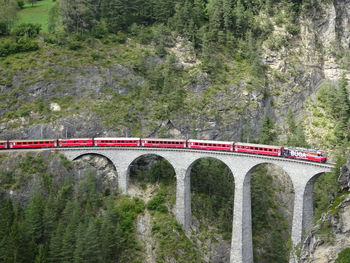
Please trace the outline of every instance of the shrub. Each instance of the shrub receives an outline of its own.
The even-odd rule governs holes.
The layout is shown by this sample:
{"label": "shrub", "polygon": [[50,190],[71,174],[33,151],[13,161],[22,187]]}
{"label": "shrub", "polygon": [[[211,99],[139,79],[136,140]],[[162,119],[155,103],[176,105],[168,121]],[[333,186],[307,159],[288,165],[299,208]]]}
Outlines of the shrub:
{"label": "shrub", "polygon": [[0,43],[0,57],[5,57],[12,54],[23,52],[34,51],[39,49],[39,47],[38,43],[26,37],[21,37],[23,38],[13,39],[6,39],[1,42]]}
{"label": "shrub", "polygon": [[41,25],[40,24],[24,23],[17,26],[13,29],[13,34],[18,37],[23,37],[25,36],[29,38],[33,38],[37,37],[41,29]]}
{"label": "shrub", "polygon": [[347,248],[343,250],[338,254],[338,256],[336,260],[335,263],[350,263],[350,248]]}
{"label": "shrub", "polygon": [[9,35],[9,28],[6,23],[2,23],[1,21],[0,26],[0,36],[5,36]]}
{"label": "shrub", "polygon": [[24,3],[25,4],[23,0],[17,0],[18,7],[21,9],[25,8],[24,7]]}
{"label": "shrub", "polygon": [[165,191],[163,191],[159,190],[157,194],[147,203],[147,209],[154,211],[163,212],[161,213],[166,213],[168,210],[165,204],[165,199],[166,195]]}
{"label": "shrub", "polygon": [[299,25],[293,24],[287,24],[286,26],[286,30],[292,35],[298,35],[300,33],[300,29]]}

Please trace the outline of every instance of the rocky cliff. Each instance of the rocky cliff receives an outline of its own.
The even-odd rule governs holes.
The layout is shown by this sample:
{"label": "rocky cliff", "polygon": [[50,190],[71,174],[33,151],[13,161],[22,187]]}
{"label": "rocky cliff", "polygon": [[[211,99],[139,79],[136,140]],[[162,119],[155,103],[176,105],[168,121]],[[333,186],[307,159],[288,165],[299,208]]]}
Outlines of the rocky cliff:
{"label": "rocky cliff", "polygon": [[300,262],[311,263],[334,263],[339,253],[346,248],[350,247],[350,195],[349,191],[350,173],[350,158],[346,165],[342,167],[338,181],[341,186],[340,192],[330,205],[328,211],[322,214],[321,218],[311,230],[311,231],[307,236],[302,246]]}

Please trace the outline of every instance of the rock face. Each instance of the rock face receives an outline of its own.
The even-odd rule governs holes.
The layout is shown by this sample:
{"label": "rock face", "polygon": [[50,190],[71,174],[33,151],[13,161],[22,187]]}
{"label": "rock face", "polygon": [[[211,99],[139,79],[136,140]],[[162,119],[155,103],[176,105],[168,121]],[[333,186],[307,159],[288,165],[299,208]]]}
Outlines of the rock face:
{"label": "rock face", "polygon": [[87,173],[92,173],[97,181],[98,190],[107,194],[111,193],[117,190],[117,174],[112,164],[103,157],[95,156],[84,156],[79,160],[71,163],[58,154],[48,151],[44,151],[42,152],[29,152],[24,154],[12,153],[7,155],[3,154],[0,157],[0,171],[5,171],[10,172],[17,182],[15,186],[4,186],[9,183],[5,181],[1,181],[1,179],[6,180],[6,177],[0,177],[0,183],[4,188],[7,194],[15,201],[24,206],[29,200],[33,193],[38,189],[42,189],[43,179],[42,181],[43,175],[41,174],[28,172],[29,167],[33,162],[37,170],[41,170],[53,180],[55,184],[61,184],[68,178],[74,178],[74,186],[77,188],[82,180],[86,177]]}
{"label": "rock face", "polygon": [[350,158],[347,163],[341,168],[341,172],[338,181],[340,184],[343,192],[337,199],[341,200],[339,204],[337,205],[332,204],[328,212],[324,213],[316,226],[312,229],[310,234],[306,238],[303,244],[301,253],[300,262],[305,263],[333,263],[336,259],[339,252],[346,248],[350,247],[350,191],[348,193],[350,181],[350,171],[349,173]]}
{"label": "rock face", "polygon": [[338,182],[341,186],[342,190],[344,190],[349,191],[350,187],[350,159],[349,159],[346,164],[341,168],[340,175],[338,179]]}
{"label": "rock face", "polygon": [[300,262],[307,263],[333,263],[336,259],[339,252],[346,248],[350,247],[350,194],[346,194],[344,202],[343,200],[336,208],[338,210],[336,214],[329,212],[323,215],[321,219],[321,223],[313,228],[310,235],[309,235],[304,242]]}

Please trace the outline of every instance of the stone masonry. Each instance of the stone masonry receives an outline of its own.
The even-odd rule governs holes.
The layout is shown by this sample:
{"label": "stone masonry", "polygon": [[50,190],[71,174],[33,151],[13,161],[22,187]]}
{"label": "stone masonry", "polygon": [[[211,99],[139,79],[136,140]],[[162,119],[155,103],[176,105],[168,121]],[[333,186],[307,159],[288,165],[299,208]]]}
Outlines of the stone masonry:
{"label": "stone masonry", "polygon": [[[77,148],[73,149],[59,149],[68,158],[72,160],[76,159],[83,155],[91,154],[95,154],[103,156],[109,159],[114,165],[118,174],[118,187],[124,193],[128,193],[129,171],[130,165],[137,159],[144,155],[151,154],[160,156],[167,160],[174,168],[176,175],[176,200],[175,215],[178,222],[182,224],[185,231],[189,231],[191,224],[191,207],[190,174],[192,166],[198,159],[211,157],[219,160],[226,164],[231,170],[234,177],[235,189],[233,224],[230,263],[253,263],[252,233],[251,218],[251,203],[250,186],[251,172],[258,165],[266,163],[277,165],[283,169],[289,175],[294,187],[294,207],[292,229],[292,242],[295,248],[302,241],[303,235],[311,226],[313,213],[312,200],[312,189],[315,178],[323,173],[331,171],[331,165],[267,156],[245,154],[229,152],[199,151],[188,149],[130,148],[107,148],[103,149],[99,148]],[[291,253],[290,263],[297,263],[295,253]]]}

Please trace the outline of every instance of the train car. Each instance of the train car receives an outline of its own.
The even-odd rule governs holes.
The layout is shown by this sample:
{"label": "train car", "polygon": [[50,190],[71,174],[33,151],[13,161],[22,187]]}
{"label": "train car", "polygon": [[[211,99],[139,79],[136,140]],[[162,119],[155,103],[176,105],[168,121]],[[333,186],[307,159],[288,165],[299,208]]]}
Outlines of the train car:
{"label": "train car", "polygon": [[109,147],[118,146],[116,147],[123,146],[131,146],[129,147],[136,146],[140,146],[141,142],[140,143],[140,138],[94,138],[94,145],[100,147]]}
{"label": "train car", "polygon": [[8,141],[0,141],[0,149],[7,149],[8,147]]}
{"label": "train car", "polygon": [[235,143],[235,151],[238,152],[248,153],[265,155],[280,156],[282,156],[283,151],[283,147],[279,146],[264,145],[260,144],[240,143]]}
{"label": "train car", "polygon": [[176,148],[186,148],[186,140],[170,139],[154,139],[150,138],[144,139],[146,138],[141,138],[141,145],[145,147],[157,147]]}
{"label": "train car", "polygon": [[91,138],[79,138],[74,139],[59,139],[58,142],[58,147],[89,147],[94,146],[93,139]]}
{"label": "train car", "polygon": [[320,162],[325,163],[327,160],[327,155],[324,151],[309,149],[297,147],[285,147],[283,151],[283,156],[289,158],[299,159],[311,161]]}
{"label": "train car", "polygon": [[201,140],[197,140],[189,139],[188,141],[187,139],[187,144],[188,148],[194,149],[213,150],[229,151],[233,151],[234,149],[234,142],[226,141],[219,141]]}
{"label": "train car", "polygon": [[47,140],[43,139],[41,140],[10,140],[8,143],[8,147],[12,149],[29,148],[49,148],[56,147],[57,145],[57,140],[51,140],[53,139]]}

